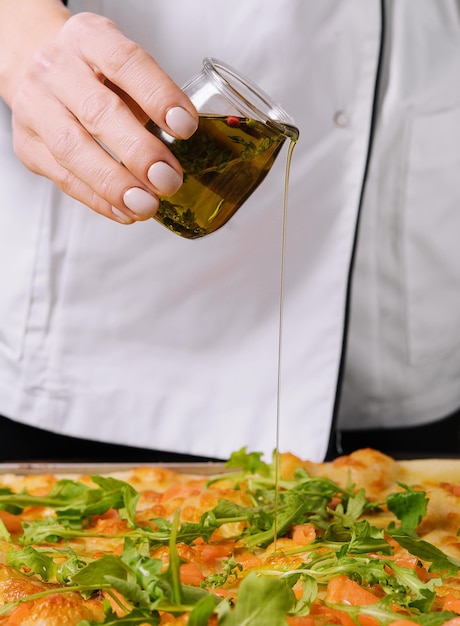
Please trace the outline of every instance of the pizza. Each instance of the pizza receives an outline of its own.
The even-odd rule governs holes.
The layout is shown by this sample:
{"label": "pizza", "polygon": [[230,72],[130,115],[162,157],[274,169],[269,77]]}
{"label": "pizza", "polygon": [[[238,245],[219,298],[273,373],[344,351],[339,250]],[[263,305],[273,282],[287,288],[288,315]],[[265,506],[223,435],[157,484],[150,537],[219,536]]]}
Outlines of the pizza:
{"label": "pizza", "polygon": [[52,471],[37,473],[4,472],[0,476],[0,626],[188,625],[193,626],[308,626],[338,624],[345,626],[460,625],[460,462],[448,460],[397,461],[373,449],[360,450],[327,463],[313,463],[289,454],[274,454],[272,462],[266,463],[260,454],[241,449],[223,466],[209,466],[205,475],[192,465],[174,469],[166,466],[125,467],[114,472],[65,474]]}

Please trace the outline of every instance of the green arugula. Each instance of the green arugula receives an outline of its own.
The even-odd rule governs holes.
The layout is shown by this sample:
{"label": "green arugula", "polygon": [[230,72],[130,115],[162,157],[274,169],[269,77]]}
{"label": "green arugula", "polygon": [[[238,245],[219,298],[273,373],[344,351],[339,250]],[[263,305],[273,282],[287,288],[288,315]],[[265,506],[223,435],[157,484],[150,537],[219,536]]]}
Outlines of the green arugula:
{"label": "green arugula", "polygon": [[256,452],[248,452],[246,446],[237,451],[233,452],[226,463],[226,467],[230,469],[233,468],[241,470],[243,473],[254,474],[258,474],[262,476],[269,476],[273,474],[274,467],[266,463],[262,460],[262,453]]}
{"label": "green arugula", "polygon": [[6,563],[11,567],[20,571],[30,572],[39,576],[43,581],[47,582],[56,575],[57,567],[53,558],[44,552],[28,546],[21,551],[11,551],[7,554]]}
{"label": "green arugula", "polygon": [[215,597],[210,595],[206,595],[197,602],[191,611],[188,620],[188,626],[208,626],[209,620],[213,614],[215,610],[216,605],[216,601]]}
{"label": "green arugula", "polygon": [[[24,531],[20,540],[23,545],[36,545],[75,538],[99,538],[107,536],[102,532],[70,527],[66,523],[61,524],[52,517],[32,522],[23,523]],[[152,519],[151,521],[157,528],[134,526],[134,515],[131,524],[132,529],[119,534],[113,533],[110,537],[123,539],[129,537],[135,541],[146,540],[153,545],[166,545],[170,542],[171,524],[168,520],[160,519]],[[205,515],[200,523],[183,523],[178,531],[177,538],[180,542],[190,544],[199,537],[209,539],[216,527],[211,525],[212,517]]]}
{"label": "green arugula", "polygon": [[[374,604],[370,604],[358,606],[352,606],[345,604],[339,604],[325,603],[328,607],[347,613],[358,626],[361,623],[358,616],[369,616],[374,618],[378,624],[385,625],[397,620],[401,620],[401,613],[393,609],[393,605],[402,604],[400,594],[392,594],[386,596]],[[423,614],[418,611],[405,618],[424,626],[441,626],[454,617],[458,617],[458,615],[449,611],[441,611],[436,613]]]}
{"label": "green arugula", "polygon": [[3,520],[0,519],[0,540],[6,541],[8,542],[11,540],[11,536],[6,527],[3,521]]}
{"label": "green arugula", "polygon": [[[110,477],[92,476],[92,487],[70,480],[60,480],[47,496],[35,496],[25,491],[16,495],[7,489],[0,489],[0,508],[17,514],[29,506],[43,506],[55,511],[44,520],[24,523],[21,551],[16,545],[7,555],[7,564],[20,572],[37,576],[46,582],[55,581],[65,586],[36,593],[33,598],[73,590],[87,597],[102,590],[122,609],[123,617],[117,616],[108,603],[104,605],[104,626],[159,625],[161,610],[177,615],[187,612],[189,626],[207,626],[212,615],[216,615],[219,626],[285,626],[287,615],[301,617],[309,614],[313,602],[318,600],[318,590],[336,576],[345,575],[368,588],[379,585],[385,595],[375,604],[357,607],[326,605],[346,612],[357,625],[359,615],[369,615],[384,625],[400,617],[395,605],[405,609],[412,620],[424,626],[438,626],[454,615],[449,612],[432,612],[436,585],[442,584],[443,576],[458,575],[460,562],[417,536],[416,530],[427,511],[427,494],[400,483],[400,491],[389,495],[383,503],[369,502],[363,490],[357,490],[351,483],[342,488],[330,479],[311,476],[302,468],[297,469],[292,480],[278,479],[275,456],[271,464],[264,463],[260,453],[249,453],[243,448],[232,455],[227,465],[230,472],[209,482],[232,481],[236,491],[245,480],[248,498],[246,506],[223,498],[196,523],[179,523],[179,510],[172,519],[152,519],[146,527],[140,527],[135,518],[140,494],[127,483]],[[257,551],[289,533],[294,524],[313,523],[317,533],[316,539],[307,545],[285,550],[286,556],[302,554],[301,565],[294,571],[273,568],[245,574],[234,556],[223,560],[220,572],[207,577],[201,587],[185,585],[180,580],[181,559],[177,550],[178,542],[192,545],[197,538],[209,541],[216,529],[228,525],[224,535],[250,551]],[[109,537],[123,539],[122,555],[106,554],[96,559],[82,558],[67,545],[68,540],[105,536],[86,527],[92,516],[102,514],[111,508],[117,509],[129,530]],[[376,556],[390,556],[394,553],[388,535],[440,576],[423,583],[413,570]],[[241,578],[236,606],[214,595],[214,589],[235,584]],[[386,507],[395,517],[385,530],[372,525],[372,514]],[[169,562],[165,571],[163,561],[150,557],[156,546],[168,546]],[[303,586],[302,598],[296,600],[292,588],[300,580]],[[0,610],[0,615],[5,614],[25,598],[5,605]],[[8,531],[0,525],[0,539],[12,541]],[[95,626],[96,622],[82,620],[79,626]],[[50,547],[45,544],[60,541],[62,548]]]}
{"label": "green arugula", "polygon": [[295,597],[289,586],[279,579],[268,576],[258,576],[252,571],[241,583],[238,594],[238,601],[234,609],[226,602],[222,602],[217,609],[217,613],[219,620],[219,626],[276,626],[286,626],[286,615],[295,603]]}
{"label": "green arugula", "polygon": [[432,544],[415,536],[408,534],[404,534],[394,530],[391,534],[396,541],[411,554],[419,558],[424,561],[431,563],[429,570],[431,572],[444,572],[451,575],[457,576],[460,569],[460,560],[454,558],[444,552]]}
{"label": "green arugula", "polygon": [[428,501],[424,492],[415,490],[403,483],[398,483],[404,491],[391,494],[385,499],[389,510],[401,521],[400,530],[405,531],[415,530],[423,518],[426,514]]}
{"label": "green arugula", "polygon": [[44,507],[54,509],[57,519],[71,527],[81,527],[84,521],[95,515],[100,515],[106,512],[111,508],[120,510],[129,522],[132,523],[133,511],[139,495],[130,484],[110,477],[92,476],[92,480],[99,488],[91,488],[79,482],[68,479],[59,480],[48,495],[38,496],[30,494],[26,491],[19,493],[14,493],[9,489],[0,489],[0,509],[19,514],[26,507]]}
{"label": "green arugula", "polygon": [[238,563],[234,557],[223,560],[219,572],[210,574],[202,583],[201,586],[205,588],[211,588],[222,587],[228,583],[231,584],[236,582],[243,569],[242,563]]}

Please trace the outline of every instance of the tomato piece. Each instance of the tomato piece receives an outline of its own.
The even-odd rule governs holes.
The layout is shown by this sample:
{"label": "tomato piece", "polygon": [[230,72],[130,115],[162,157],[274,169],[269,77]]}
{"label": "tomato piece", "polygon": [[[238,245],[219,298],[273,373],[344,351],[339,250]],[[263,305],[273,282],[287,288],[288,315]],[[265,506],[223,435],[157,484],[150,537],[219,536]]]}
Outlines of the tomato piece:
{"label": "tomato piece", "polygon": [[443,606],[443,610],[450,611],[452,611],[460,614],[460,598],[455,597],[453,594],[448,594],[444,599]]}
{"label": "tomato piece", "polygon": [[293,616],[289,617],[289,615],[286,619],[287,624],[290,626],[315,626],[315,622],[314,617],[310,616],[299,617]]}
{"label": "tomato piece", "polygon": [[19,604],[10,614],[6,619],[5,626],[21,626],[24,620],[30,616],[31,608],[31,604]]}
{"label": "tomato piece", "polygon": [[333,578],[329,583],[327,589],[327,597],[328,601],[335,604],[340,603],[347,604],[353,606],[359,606],[373,604],[379,601],[378,596],[366,589],[356,582],[343,575]]}
{"label": "tomato piece", "polygon": [[310,523],[303,524],[293,525],[292,540],[298,545],[307,545],[313,541],[316,537],[316,531],[314,525]]}
{"label": "tomato piece", "polygon": [[244,570],[261,567],[262,563],[260,558],[254,554],[248,551],[244,551],[237,555],[237,562],[241,564]]}
{"label": "tomato piece", "polygon": [[196,543],[194,549],[200,556],[202,562],[210,566],[214,565],[218,559],[228,558],[232,555],[235,545],[235,541],[225,541],[217,543]]}
{"label": "tomato piece", "polygon": [[13,534],[22,533],[23,530],[21,520],[19,517],[6,511],[0,509],[0,518],[3,522],[8,532]]}
{"label": "tomato piece", "polygon": [[342,626],[356,626],[354,620],[344,611],[337,610],[324,605],[313,603],[312,605],[310,614],[313,616],[315,615],[327,618],[327,624],[338,624]]}
{"label": "tomato piece", "polygon": [[180,578],[182,583],[190,585],[199,586],[203,579],[204,581],[204,576],[199,568],[195,563],[191,562],[192,563],[185,563],[180,565]]}

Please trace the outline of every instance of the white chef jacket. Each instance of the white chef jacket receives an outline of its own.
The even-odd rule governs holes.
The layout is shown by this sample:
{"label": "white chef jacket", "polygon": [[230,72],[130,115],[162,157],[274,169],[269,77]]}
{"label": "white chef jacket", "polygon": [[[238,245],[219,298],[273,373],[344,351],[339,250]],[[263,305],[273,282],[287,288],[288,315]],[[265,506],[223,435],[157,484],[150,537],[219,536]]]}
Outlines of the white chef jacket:
{"label": "white chef jacket", "polygon": [[[382,30],[381,3],[377,0],[234,0],[231,5],[213,0],[155,0],[69,0],[71,11],[90,10],[113,18],[127,35],[144,45],[180,85],[200,69],[202,57],[214,56],[242,70],[284,106],[300,128],[300,140],[294,152],[290,178],[280,370],[278,366],[284,159],[280,156],[263,184],[224,228],[207,238],[191,241],[176,236],[152,220],[125,228],[98,215],[61,193],[52,183],[27,171],[12,153],[9,109],[2,104],[0,119],[0,413],[25,423],[70,435],[137,446],[224,458],[242,446],[269,454],[275,446],[315,460],[323,459],[329,439],[343,345],[349,273],[370,144],[378,161],[371,165],[362,230],[369,239],[355,262],[364,286],[352,296],[367,303],[364,322],[357,318],[357,343],[350,342],[349,358],[359,352],[372,399],[378,385],[371,377],[386,345],[373,346],[373,330],[383,322],[365,296],[373,295],[366,257],[376,244],[384,266],[405,274],[405,313],[414,314],[414,327],[392,318],[401,335],[410,336],[411,358],[421,359],[427,372],[436,356],[447,367],[445,352],[451,342],[436,353],[427,338],[418,344],[417,333],[424,337],[438,306],[433,300],[427,321],[420,313],[426,277],[438,293],[434,263],[413,243],[403,244],[404,270],[393,255],[395,231],[405,239],[404,225],[411,218],[419,235],[426,225],[431,235],[445,217],[417,221],[430,199],[441,199],[438,182],[431,187],[431,172],[455,161],[457,140],[450,133],[436,134],[442,115],[455,116],[460,100],[457,3],[401,0],[392,7],[390,78],[381,96],[382,121],[371,139]],[[457,372],[454,367],[436,389],[414,375],[414,385],[392,380],[413,402],[429,406],[431,395],[444,399],[443,411],[459,403],[460,392],[449,385]],[[342,425],[352,425],[363,389],[353,395],[346,386]],[[440,326],[446,335],[458,318],[460,292],[447,296],[457,307]],[[438,241],[439,269],[457,255]],[[397,380],[404,367],[389,359],[388,372]],[[384,239],[375,229],[376,214],[389,230]],[[369,413],[369,421],[388,414],[377,407]],[[442,97],[428,80],[446,83]],[[431,169],[423,169],[426,153],[432,156]],[[401,204],[384,212],[396,195]],[[454,238],[450,226],[451,212],[443,229]],[[437,49],[428,53],[424,37]],[[431,151],[431,139],[444,149]],[[390,148],[393,140],[399,148],[395,157]],[[452,55],[441,63],[444,47]],[[376,273],[388,290],[387,276]],[[405,38],[405,25],[411,32],[410,44]],[[425,418],[408,412],[413,422]],[[459,281],[454,272],[443,280]],[[459,77],[447,90],[455,70]]]}
{"label": "white chef jacket", "polygon": [[460,229],[460,2],[402,1],[386,2],[384,66],[381,84],[378,121],[360,221],[358,245],[353,272],[350,322],[342,401],[339,424],[345,428],[405,427],[425,423],[448,415],[460,407],[460,248],[458,244]]}

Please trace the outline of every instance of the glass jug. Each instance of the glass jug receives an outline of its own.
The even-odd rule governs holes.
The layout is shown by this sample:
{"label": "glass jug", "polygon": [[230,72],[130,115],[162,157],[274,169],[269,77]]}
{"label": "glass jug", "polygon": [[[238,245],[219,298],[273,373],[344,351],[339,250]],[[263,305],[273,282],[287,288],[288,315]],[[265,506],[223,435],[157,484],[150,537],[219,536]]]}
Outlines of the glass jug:
{"label": "glass jug", "polygon": [[169,198],[160,198],[159,210],[153,218],[179,235],[191,239],[202,237],[215,231],[224,225],[265,178],[286,139],[297,141],[298,131],[289,115],[266,94],[253,83],[226,64],[213,58],[204,58],[201,72],[185,85],[183,89],[195,106],[199,114],[199,127],[189,140],[177,140],[162,130],[150,120],[146,125],[147,129],[164,142],[180,162],[184,172],[184,182],[179,191]]}

